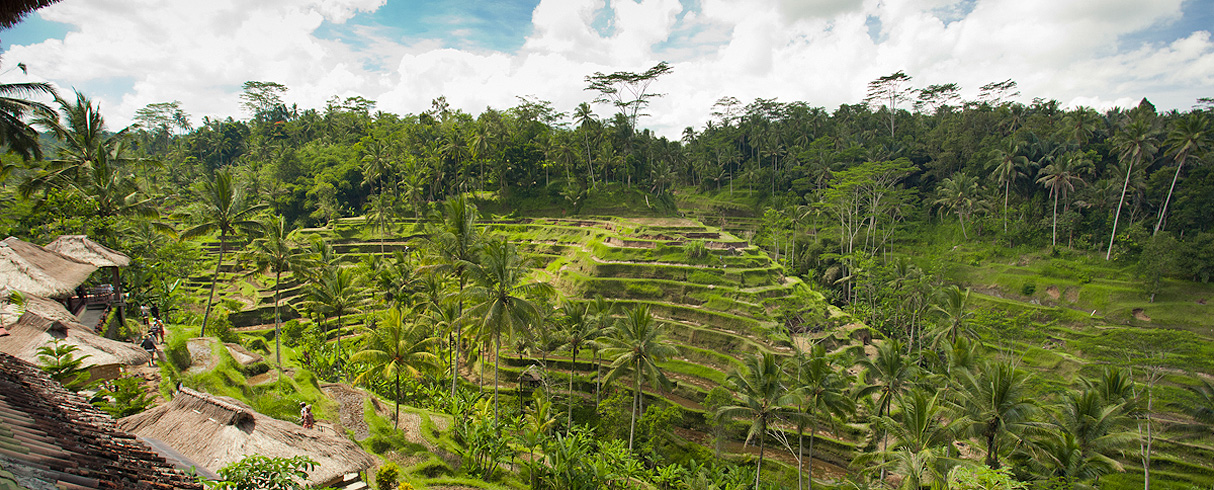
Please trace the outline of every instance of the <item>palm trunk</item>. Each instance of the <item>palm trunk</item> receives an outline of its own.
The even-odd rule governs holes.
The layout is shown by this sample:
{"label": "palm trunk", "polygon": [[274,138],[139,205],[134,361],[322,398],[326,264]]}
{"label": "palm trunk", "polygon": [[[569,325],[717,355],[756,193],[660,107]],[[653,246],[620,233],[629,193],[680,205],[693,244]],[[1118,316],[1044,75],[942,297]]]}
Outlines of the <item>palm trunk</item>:
{"label": "palm trunk", "polygon": [[803,489],[803,478],[804,466],[803,462],[804,454],[803,450],[804,428],[804,424],[803,419],[799,420],[797,425],[798,437],[797,454],[798,482],[797,486],[798,490]]}
{"label": "palm trunk", "polygon": [[453,366],[451,392],[451,396],[455,398],[457,386],[457,381],[459,377],[459,361],[460,345],[462,338],[462,319],[463,297],[463,290],[465,286],[464,279],[461,273],[459,280],[460,282],[460,298],[458,302],[458,312],[456,324],[456,336],[454,340],[453,355]]}
{"label": "palm trunk", "polygon": [[764,458],[765,448],[765,436],[767,425],[766,420],[762,424],[763,431],[759,434],[760,450],[759,457],[756,468],[755,481],[754,487],[756,490],[759,488],[760,482],[761,469]]}
{"label": "palm trunk", "polygon": [[279,298],[281,271],[276,271],[275,294],[275,332],[276,354],[276,363],[278,367],[278,376],[281,381],[282,368],[281,359],[281,322],[279,306]]}
{"label": "palm trunk", "polygon": [[1003,218],[1003,224],[1005,235],[1007,232],[1007,218],[1008,198],[1010,191],[1010,179],[1005,185],[1005,198]]}
{"label": "palm trunk", "polygon": [[1153,232],[1153,236],[1161,230],[1167,211],[1170,200],[1172,194],[1180,173],[1183,167],[1184,159],[1182,158],[1179,163],[1167,196],[1156,225]]}
{"label": "palm trunk", "polygon": [[200,337],[205,337],[207,323],[212,309],[213,298],[221,270],[222,261],[225,249],[225,241],[226,233],[221,231],[219,249],[219,255],[209,294],[205,313],[200,332]]}
{"label": "palm trunk", "polygon": [[1052,232],[1052,246],[1056,246],[1056,238],[1057,216],[1058,193],[1055,190],[1054,195],[1053,217]]}
{"label": "palm trunk", "polygon": [[400,385],[400,380],[399,369],[398,369],[395,376],[395,392],[394,397],[395,405],[394,426],[394,430],[398,428],[399,420],[400,392],[401,394]]}
{"label": "palm trunk", "polygon": [[1123,188],[1116,213],[1112,231],[1110,238],[1108,250],[1106,253],[1106,262],[1111,258],[1111,251],[1114,241],[1119,219],[1121,209],[1124,202],[1124,198],[1128,188],[1128,182],[1132,173],[1133,163],[1132,161],[1127,173],[1125,183],[1123,184]]}
{"label": "palm trunk", "polygon": [[574,398],[573,383],[574,373],[576,369],[577,350],[576,343],[571,350],[572,356],[572,361],[569,373],[569,390],[568,394],[569,398],[569,405],[567,427],[567,436],[572,426],[572,418]]}
{"label": "palm trunk", "polygon": [[494,359],[494,418],[495,426],[498,426],[500,432],[499,419],[499,413],[500,409],[499,404],[499,371],[500,349],[500,332],[496,332],[494,336],[494,346],[495,344]]}
{"label": "palm trunk", "polygon": [[634,397],[632,409],[632,415],[630,424],[629,441],[629,451],[632,452],[635,431],[635,427],[637,415],[637,408],[640,397],[640,375],[639,370],[633,374],[635,379],[634,386]]}
{"label": "palm trunk", "polygon": [[810,472],[808,480],[808,490],[813,490],[813,471],[812,464],[814,452],[814,445],[816,437],[816,432],[817,422],[815,418],[814,422],[811,426],[811,431],[809,445],[809,458]]}

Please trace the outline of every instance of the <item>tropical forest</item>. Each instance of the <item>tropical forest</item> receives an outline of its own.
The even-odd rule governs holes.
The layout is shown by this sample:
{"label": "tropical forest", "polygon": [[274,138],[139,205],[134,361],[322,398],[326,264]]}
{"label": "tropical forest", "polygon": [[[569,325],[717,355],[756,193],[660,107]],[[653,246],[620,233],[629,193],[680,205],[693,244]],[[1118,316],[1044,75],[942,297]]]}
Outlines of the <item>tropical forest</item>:
{"label": "tropical forest", "polygon": [[[271,81],[247,81],[239,95],[242,113],[196,120],[172,99],[145,106],[128,127],[115,127],[91,95],[36,82],[0,85],[4,236],[38,246],[76,234],[130,258],[117,280],[100,270],[79,287],[120,291],[96,325],[95,335],[135,345],[164,325],[151,350],[155,366],[130,365],[104,380],[86,374],[95,360],[56,340],[41,347],[37,364],[134,433],[176,414],[155,412],[190,397],[204,421],[175,428],[196,441],[173,448],[198,463],[197,478],[213,488],[538,489],[896,489],[1214,489],[1214,219],[1214,100],[1200,99],[1190,111],[1160,111],[1146,98],[1131,108],[1100,111],[1021,94],[1014,80],[993,81],[968,101],[957,84],[925,85],[903,70],[869,82],[864,99],[830,108],[803,101],[722,97],[705,110],[710,122],[671,139],[646,128],[649,108],[675,64],[660,63],[642,72],[585,73],[585,103],[563,108],[533,95],[473,115],[437,96],[427,111],[395,115],[362,96],[334,97],[321,108],[284,103],[291,87]],[[206,472],[191,447],[228,437],[223,425],[278,429],[277,442],[329,437],[299,453],[254,451]],[[326,482],[308,477],[335,465],[320,454],[340,443],[354,469]],[[13,288],[5,303],[35,302]]]}

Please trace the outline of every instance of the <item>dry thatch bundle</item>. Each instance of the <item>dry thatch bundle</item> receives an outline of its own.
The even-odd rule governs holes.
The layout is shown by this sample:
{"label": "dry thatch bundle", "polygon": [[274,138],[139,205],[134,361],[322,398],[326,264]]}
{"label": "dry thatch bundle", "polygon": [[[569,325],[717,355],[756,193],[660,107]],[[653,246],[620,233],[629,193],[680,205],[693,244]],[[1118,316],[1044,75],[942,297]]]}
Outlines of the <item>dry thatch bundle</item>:
{"label": "dry thatch bundle", "polygon": [[75,294],[75,288],[86,281],[97,267],[30,243],[22,241],[14,237],[10,237],[0,242],[0,286],[38,296],[53,298],[66,298]]}
{"label": "dry thatch bundle", "polygon": [[90,355],[84,362],[99,367],[117,365],[139,365],[149,362],[149,354],[137,345],[105,338],[95,334],[91,329],[82,325],[58,302],[45,298],[26,295],[23,313],[16,305],[9,304],[0,309],[0,321],[11,333],[0,342],[0,351],[38,365],[37,349],[47,345],[57,339],[78,347],[77,356]]}
{"label": "dry thatch bundle", "polygon": [[82,262],[91,264],[99,268],[104,267],[127,267],[130,263],[130,258],[122,253],[113,250],[89,239],[86,235],[61,235],[43,248],[54,251]]}
{"label": "dry thatch bundle", "polygon": [[305,429],[293,423],[275,419],[256,412],[239,401],[182,388],[171,402],[120,420],[118,424],[121,429],[142,437],[158,439],[209,470],[215,471],[248,455],[257,454],[270,457],[307,456],[319,463],[308,479],[308,485],[326,486],[340,479],[344,474],[362,471],[374,465],[374,459],[353,442],[331,431],[316,429]]}

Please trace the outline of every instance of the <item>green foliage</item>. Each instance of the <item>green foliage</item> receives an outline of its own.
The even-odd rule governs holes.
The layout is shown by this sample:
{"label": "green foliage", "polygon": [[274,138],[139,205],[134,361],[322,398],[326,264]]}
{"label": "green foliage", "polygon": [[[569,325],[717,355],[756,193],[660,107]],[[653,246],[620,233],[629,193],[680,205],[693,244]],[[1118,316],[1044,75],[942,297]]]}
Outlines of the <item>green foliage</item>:
{"label": "green foliage", "polygon": [[269,457],[253,454],[225,466],[217,472],[223,479],[215,488],[219,490],[305,490],[304,482],[309,472],[318,465],[315,461],[305,456],[297,456],[288,458]]}
{"label": "green foliage", "polygon": [[225,308],[219,308],[214,311],[210,319],[208,320],[207,329],[214,337],[225,343],[239,343],[240,339],[239,334],[234,330],[229,318],[228,310]]}
{"label": "green foliage", "polygon": [[709,255],[709,251],[704,241],[700,240],[687,240],[683,246],[683,251],[687,258],[692,261],[696,261],[705,258]]}
{"label": "green foliage", "polygon": [[139,413],[151,408],[155,401],[153,395],[145,389],[142,378],[137,376],[125,376],[108,382],[92,401],[94,405],[111,415],[115,420]]}
{"label": "green foliage", "polygon": [[170,335],[167,341],[167,345],[164,349],[164,353],[170,364],[179,371],[183,371],[189,368],[191,363],[191,356],[188,347],[189,336],[185,335]]}
{"label": "green foliage", "polygon": [[39,347],[36,351],[42,370],[66,388],[73,391],[77,391],[85,387],[89,379],[89,369],[92,365],[85,365],[84,361],[89,355],[77,357],[75,353],[80,349],[76,346],[65,342],[61,339],[56,338],[50,344]]}
{"label": "green foliage", "polygon": [[1012,476],[1010,468],[991,469],[985,466],[958,465],[948,472],[948,488],[959,490],[1020,490],[1027,487],[1026,483],[1018,481]]}
{"label": "green foliage", "polygon": [[294,347],[299,345],[303,338],[304,330],[305,330],[303,324],[297,319],[292,319],[283,324],[281,328],[283,337],[282,341],[285,347]]}
{"label": "green foliage", "polygon": [[375,482],[376,488],[383,490],[389,490],[394,488],[397,484],[401,476],[399,467],[394,463],[388,462],[378,468],[375,475]]}

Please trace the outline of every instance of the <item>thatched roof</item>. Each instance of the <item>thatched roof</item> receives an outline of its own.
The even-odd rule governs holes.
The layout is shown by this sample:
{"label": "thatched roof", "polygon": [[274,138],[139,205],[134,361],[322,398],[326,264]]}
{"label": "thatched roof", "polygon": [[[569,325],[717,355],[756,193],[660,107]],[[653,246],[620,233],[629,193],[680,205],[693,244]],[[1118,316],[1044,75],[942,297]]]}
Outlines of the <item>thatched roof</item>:
{"label": "thatched roof", "polygon": [[305,429],[295,423],[279,420],[256,412],[239,401],[230,398],[213,396],[183,387],[171,402],[119,420],[118,427],[142,437],[159,439],[212,472],[252,454],[275,457],[307,456],[319,463],[307,479],[310,485],[324,486],[340,479],[344,474],[362,471],[374,465],[375,460],[356,444],[331,430],[323,429]]}
{"label": "thatched roof", "polygon": [[82,262],[91,264],[99,268],[104,267],[127,267],[130,263],[130,258],[124,254],[120,253],[91,240],[85,235],[61,235],[43,248],[54,251]]}
{"label": "thatched roof", "polygon": [[75,288],[86,281],[97,267],[30,243],[22,241],[14,237],[10,237],[0,242],[0,286],[38,296],[54,298],[70,297],[75,294]]}
{"label": "thatched roof", "polygon": [[38,365],[37,348],[47,345],[55,339],[62,339],[67,343],[78,347],[77,356],[90,355],[84,363],[101,366],[118,364],[123,365],[136,365],[148,363],[149,354],[137,345],[105,338],[94,333],[91,328],[81,325],[58,301],[27,295],[23,312],[15,305],[9,304],[0,309],[0,322],[11,334],[0,341],[0,351]]}

